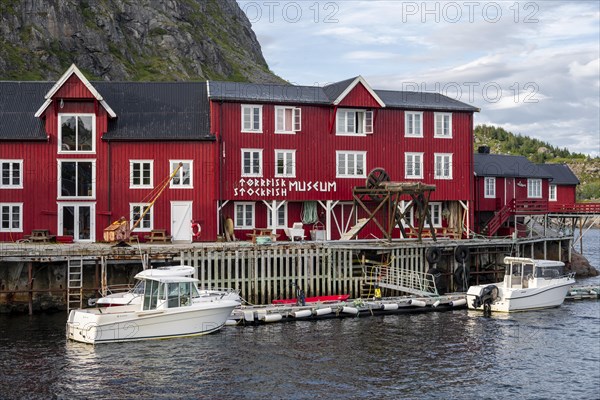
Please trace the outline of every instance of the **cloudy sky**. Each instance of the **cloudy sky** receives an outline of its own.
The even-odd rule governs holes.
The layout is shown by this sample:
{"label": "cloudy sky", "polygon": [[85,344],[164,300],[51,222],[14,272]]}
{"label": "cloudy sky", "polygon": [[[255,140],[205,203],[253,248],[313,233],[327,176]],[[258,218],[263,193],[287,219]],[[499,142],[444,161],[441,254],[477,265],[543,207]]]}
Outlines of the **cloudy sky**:
{"label": "cloudy sky", "polygon": [[475,119],[476,124],[493,124],[514,132],[548,141],[553,145],[594,156],[600,156],[600,1],[561,2],[539,1],[470,1],[434,2],[382,0],[358,1],[335,1],[237,0],[252,23],[270,68],[282,78],[300,85],[321,85],[361,75],[376,89],[436,91],[481,108]]}

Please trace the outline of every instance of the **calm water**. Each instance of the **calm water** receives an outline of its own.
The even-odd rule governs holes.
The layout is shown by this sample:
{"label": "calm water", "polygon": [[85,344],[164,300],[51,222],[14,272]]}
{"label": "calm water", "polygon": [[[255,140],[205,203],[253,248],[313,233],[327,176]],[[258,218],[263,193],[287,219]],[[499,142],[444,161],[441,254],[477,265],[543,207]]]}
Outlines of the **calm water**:
{"label": "calm water", "polygon": [[[0,316],[0,398],[63,398],[126,399],[130,398],[257,399],[521,399],[600,398],[600,301],[595,301],[566,302],[561,308],[529,313],[484,317],[479,313],[463,311],[293,323],[251,327],[227,327],[216,334],[194,338],[92,346],[69,342],[64,339],[65,314],[26,316]],[[594,231],[587,239],[585,248],[593,265],[600,266],[600,231]],[[600,279],[594,278],[586,283],[598,283]]]}

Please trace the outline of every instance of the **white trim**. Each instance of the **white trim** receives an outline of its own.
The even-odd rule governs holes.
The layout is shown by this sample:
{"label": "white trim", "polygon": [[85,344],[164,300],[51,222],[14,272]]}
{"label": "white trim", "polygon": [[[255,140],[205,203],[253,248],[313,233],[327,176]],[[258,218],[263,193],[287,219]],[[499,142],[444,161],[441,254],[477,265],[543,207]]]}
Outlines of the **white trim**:
{"label": "white trim", "polygon": [[[296,150],[288,149],[274,149],[275,163],[275,167],[274,176],[284,178],[296,178]],[[278,153],[284,154],[284,164],[283,166],[284,170],[283,174],[278,173]],[[285,154],[291,154],[291,171],[287,171],[289,173],[286,173],[287,165]]]}
{"label": "white trim", "polygon": [[[288,228],[288,203],[286,200],[280,201],[273,200],[273,204],[275,209],[269,205],[267,201],[263,201],[268,208],[267,217],[267,227],[274,230],[279,229]],[[278,214],[281,209],[284,214],[284,223],[281,225],[277,224],[273,225],[273,223],[269,224],[269,220],[273,218],[273,214],[275,214],[275,218],[278,223]]]}
{"label": "white trim", "polygon": [[[374,123],[373,111],[368,109],[339,108],[336,112],[335,120],[336,128],[336,136],[344,136],[363,137],[373,133]],[[347,113],[354,113],[354,131],[350,132],[348,130],[348,120]],[[344,113],[343,124],[344,131],[340,131],[339,119],[342,113]],[[367,125],[368,114],[370,114],[371,126]],[[359,124],[361,128],[362,132],[358,132]],[[362,114],[362,118],[358,118],[358,114]]]}
{"label": "white trim", "polygon": [[132,229],[134,224],[138,221],[134,219],[133,207],[142,207],[140,215],[144,212],[144,208],[145,208],[151,203],[129,203],[130,228],[132,232],[150,232],[154,227],[154,207],[152,206],[148,212],[144,217],[149,216],[150,224],[150,228],[145,228],[141,227],[143,220],[140,223],[135,229]]}
{"label": "white trim", "polygon": [[[254,229],[255,227],[256,207],[255,202],[234,202],[234,229],[244,230],[245,229]],[[244,206],[244,215],[246,210],[245,207],[250,205],[252,212],[251,225],[242,225],[238,224],[238,220],[237,209],[238,205]],[[243,218],[245,220],[245,214]]]}
{"label": "white trim", "polygon": [[[263,149],[243,148],[239,150],[241,150],[241,176],[246,177],[263,177]],[[251,172],[247,173],[244,172],[244,153],[249,151],[251,154],[250,164],[251,162],[250,168]],[[259,173],[252,172],[253,162],[254,160],[253,155],[254,151],[259,153]]]}
{"label": "white trim", "polygon": [[[489,199],[495,199],[496,197],[496,178],[494,177],[484,177],[484,198]],[[488,185],[488,181],[493,182],[493,184],[491,184],[491,188],[494,191],[488,194],[488,190],[487,189]]]}
{"label": "white trim", "polygon": [[[23,202],[5,202],[0,204],[0,232],[4,232],[23,233]],[[7,228],[3,228],[2,223],[2,207],[6,206],[11,207],[9,219],[9,223],[11,227]],[[19,228],[12,228],[13,219],[12,218],[12,207],[18,207],[19,211]]]}
{"label": "white trim", "polygon": [[384,103],[362,76],[358,75],[351,84],[347,86],[345,90],[333,101],[333,105],[337,105],[360,83],[362,83],[369,93],[383,109],[387,106]]}
{"label": "white trim", "polygon": [[549,201],[557,202],[558,192],[558,186],[555,184],[549,184]]}
{"label": "white trim", "polygon": [[[404,136],[408,138],[422,138],[424,137],[423,132],[423,112],[411,111],[405,111],[405,116],[404,120],[405,124]],[[414,133],[415,127],[414,120],[414,116],[417,115],[421,118],[418,119],[420,120],[418,125],[420,133],[418,134],[412,133],[411,135],[408,131],[409,124],[408,121],[408,117],[409,115],[413,115],[413,122],[412,127]]]}
{"label": "white trim", "polygon": [[[543,193],[542,180],[537,178],[528,178],[527,181],[527,197],[529,198],[533,198],[537,199],[543,197]],[[536,186],[535,189],[539,188],[539,195],[536,193],[532,193],[533,188],[534,190],[534,185]]]}
{"label": "white trim", "polygon": [[[299,107],[287,106],[274,106],[274,134],[294,134],[297,132],[301,131],[301,110]],[[285,110],[291,110],[291,130],[285,130],[286,121],[285,117],[286,115]],[[283,110],[283,130],[278,129],[278,112]],[[296,123],[298,119],[298,127]]]}
{"label": "white trim", "polygon": [[[57,203],[58,211],[57,231],[60,236],[65,235],[63,223],[63,211],[64,207],[74,207],[74,225],[73,240],[76,242],[95,242],[96,238],[96,202],[61,202],[63,201]],[[90,238],[81,240],[78,237],[81,232],[79,232],[79,207],[90,207]]]}
{"label": "white trim", "polygon": [[[451,139],[452,139],[453,135],[453,127],[452,120],[453,118],[452,113],[444,112],[437,112],[435,113],[434,114],[434,138]],[[438,132],[437,127],[437,120],[438,116],[443,117],[448,115],[449,119],[448,133],[447,135],[441,134]],[[442,124],[442,131],[443,129],[443,122]]]}
{"label": "white trim", "polygon": [[[405,179],[422,179],[424,175],[424,160],[423,154],[425,153],[419,152],[406,152],[405,155],[404,165],[405,175]],[[420,174],[415,174],[414,172],[416,164],[414,160],[415,155],[419,157],[419,162],[418,162]],[[413,174],[409,175],[408,172],[408,158],[409,156],[413,158],[411,162]]]}
{"label": "white trim", "polygon": [[[434,179],[445,180],[453,180],[453,153],[434,153]],[[448,176],[444,175],[444,167],[445,163],[444,158],[449,157],[448,166]],[[438,157],[441,157],[442,166],[441,169],[442,174],[440,176],[438,173]]]}
{"label": "white trim", "polygon": [[[367,155],[367,151],[345,151],[341,150],[336,152],[336,158],[335,162],[336,170],[336,178],[366,178]],[[348,155],[355,155],[354,164],[354,168],[353,173],[349,173],[348,168]],[[340,161],[339,156],[344,155],[344,167],[345,173],[340,175],[339,169],[339,165]],[[362,173],[356,173],[359,168],[356,157],[356,156],[362,155]]]}
{"label": "white trim", "polygon": [[[173,173],[177,167],[178,163],[183,163],[184,165],[171,180],[169,186],[170,189],[194,189],[193,170],[193,160],[169,160],[169,174]],[[189,164],[189,184],[185,184],[181,183],[177,184],[174,183],[176,178],[183,182],[182,175],[185,164]]]}
{"label": "white trim", "polygon": [[[58,113],[57,118],[57,130],[58,154],[96,154],[96,115],[92,113]],[[76,117],[76,127],[78,127],[77,118],[82,117],[92,117],[92,150],[63,150],[62,129],[62,117]]]}
{"label": "white trim", "polygon": [[[57,164],[58,171],[57,172],[57,200],[96,200],[96,159],[57,159],[58,163]],[[92,189],[92,196],[62,196],[62,167],[62,163],[66,162],[73,163],[91,163],[92,169],[92,175],[91,179]],[[75,182],[76,189],[79,183]]]}
{"label": "white trim", "polygon": [[[130,179],[129,186],[130,189],[150,189],[154,188],[153,179],[154,164],[154,160],[146,160],[130,159],[129,162],[130,171],[129,174]],[[150,184],[146,185],[142,183],[137,185],[133,183],[133,168],[134,164],[143,164],[148,162],[150,165]],[[143,169],[140,169],[141,176],[140,177],[140,182],[144,181],[143,180]]]}
{"label": "white trim", "polygon": [[[4,190],[9,189],[24,189],[23,175],[24,177],[23,168],[23,159],[0,159],[0,189]],[[19,179],[20,185],[15,185],[10,182],[7,186],[2,183],[3,178],[2,175],[2,163],[6,163],[13,164],[15,163],[19,164]],[[11,173],[10,179],[12,182],[12,165],[9,168],[9,173]]]}
{"label": "white trim", "polygon": [[[443,214],[442,216],[443,206],[442,202],[430,202],[429,204],[430,210],[430,214],[432,225],[435,228],[441,228],[442,226]],[[439,207],[439,221],[436,223],[434,216],[435,215],[433,211],[435,207]]]}
{"label": "white trim", "polygon": [[[241,104],[241,112],[240,116],[241,124],[241,133],[263,133],[263,106],[254,104]],[[252,128],[248,129],[245,129],[244,124],[244,110],[246,108],[252,110],[250,115],[252,120],[250,122],[251,126],[254,126],[254,122],[253,117],[254,117],[253,108],[259,108],[259,114],[258,118],[259,126],[258,130]]]}
{"label": "white trim", "polygon": [[92,94],[96,100],[98,100],[105,109],[111,118],[115,118],[116,114],[104,100],[100,94],[87,79],[76,66],[75,64],[72,64],[45,96],[46,101],[34,115],[38,119],[45,110],[52,102],[52,98],[70,77],[75,74]]}

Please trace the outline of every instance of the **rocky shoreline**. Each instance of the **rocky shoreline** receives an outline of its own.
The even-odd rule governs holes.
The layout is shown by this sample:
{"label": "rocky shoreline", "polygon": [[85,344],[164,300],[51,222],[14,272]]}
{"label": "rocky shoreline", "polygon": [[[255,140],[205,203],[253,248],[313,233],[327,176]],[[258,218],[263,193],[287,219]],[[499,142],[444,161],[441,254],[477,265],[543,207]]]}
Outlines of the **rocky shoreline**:
{"label": "rocky shoreline", "polygon": [[600,271],[590,264],[589,260],[583,255],[573,251],[571,257],[571,262],[565,262],[566,272],[576,272],[576,278],[581,278],[592,277],[600,275]]}

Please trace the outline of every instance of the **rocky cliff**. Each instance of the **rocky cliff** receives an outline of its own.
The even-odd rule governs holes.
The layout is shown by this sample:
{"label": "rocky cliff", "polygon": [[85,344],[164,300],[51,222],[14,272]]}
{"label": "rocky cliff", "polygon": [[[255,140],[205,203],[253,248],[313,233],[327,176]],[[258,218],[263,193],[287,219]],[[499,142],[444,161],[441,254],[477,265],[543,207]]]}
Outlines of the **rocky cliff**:
{"label": "rocky cliff", "polygon": [[266,83],[283,81],[270,72],[250,23],[234,0],[0,0],[0,79],[13,80],[56,80],[73,62],[92,79],[120,81],[143,80],[197,80],[214,79]]}

